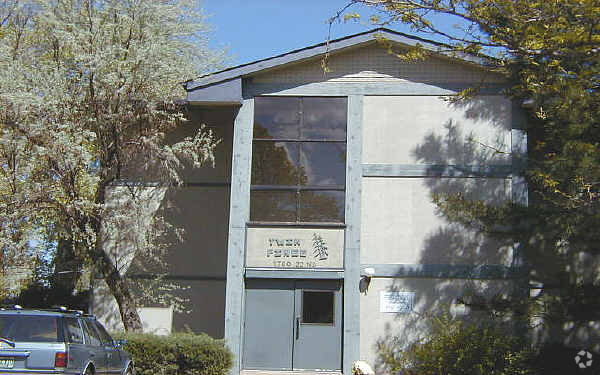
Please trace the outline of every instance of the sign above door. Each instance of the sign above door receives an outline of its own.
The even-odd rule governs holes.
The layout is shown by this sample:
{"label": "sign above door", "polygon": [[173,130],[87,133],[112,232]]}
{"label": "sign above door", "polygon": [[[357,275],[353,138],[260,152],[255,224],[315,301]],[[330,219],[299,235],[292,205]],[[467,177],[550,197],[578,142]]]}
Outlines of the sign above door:
{"label": "sign above door", "polygon": [[247,228],[246,267],[255,268],[296,269],[314,270],[319,269],[343,269],[344,229],[334,228],[261,228]]}

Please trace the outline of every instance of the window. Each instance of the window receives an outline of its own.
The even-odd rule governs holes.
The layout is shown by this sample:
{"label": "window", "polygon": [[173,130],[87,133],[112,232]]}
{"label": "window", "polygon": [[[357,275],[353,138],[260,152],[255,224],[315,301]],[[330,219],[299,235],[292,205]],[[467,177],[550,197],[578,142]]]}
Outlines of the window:
{"label": "window", "polygon": [[83,333],[81,328],[76,318],[64,318],[64,321],[67,334],[67,339],[69,343],[83,344]]}
{"label": "window", "polygon": [[302,323],[315,324],[334,324],[334,293],[329,291],[303,291],[302,296]]}
{"label": "window", "polygon": [[95,321],[95,326],[98,332],[103,345],[108,346],[114,346],[114,342],[112,338],[101,324],[97,321]]}
{"label": "window", "polygon": [[62,326],[59,327],[59,319],[55,316],[33,315],[4,315],[0,316],[0,336],[15,341],[38,342],[60,342],[62,339]]}
{"label": "window", "polygon": [[81,322],[83,323],[84,331],[85,336],[87,344],[93,346],[101,346],[101,341],[99,336],[96,330],[93,326],[93,325],[94,324],[86,319],[82,319]]}
{"label": "window", "polygon": [[255,102],[254,135],[252,155],[251,220],[273,222],[344,222],[346,150],[347,99],[338,97],[256,97]]}

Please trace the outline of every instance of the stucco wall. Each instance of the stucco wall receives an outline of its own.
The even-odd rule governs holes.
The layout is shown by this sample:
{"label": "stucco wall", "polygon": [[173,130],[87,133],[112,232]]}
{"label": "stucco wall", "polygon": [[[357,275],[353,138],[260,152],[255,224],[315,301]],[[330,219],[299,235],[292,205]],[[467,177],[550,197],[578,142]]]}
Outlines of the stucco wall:
{"label": "stucco wall", "polygon": [[[391,345],[395,348],[399,349],[425,335],[428,329],[425,318],[428,313],[439,313],[446,309],[454,316],[468,316],[471,321],[485,317],[479,311],[470,311],[462,305],[456,305],[456,298],[470,295],[474,290],[488,298],[506,293],[511,289],[509,281],[485,280],[430,279],[412,278],[373,278],[366,294],[361,295],[360,302],[360,310],[361,358],[374,366],[377,374],[381,364],[380,352],[377,348],[379,344]],[[405,314],[389,313],[382,313],[379,308],[381,292],[402,291],[415,292],[414,306],[413,311]]]}
{"label": "stucco wall", "polygon": [[501,96],[484,96],[462,103],[452,104],[437,96],[368,96],[364,98],[363,137],[363,163],[406,164],[492,165],[510,163],[512,110],[511,102]]}
{"label": "stucco wall", "polygon": [[[385,174],[367,173],[362,179],[361,206],[361,264],[375,265],[375,275],[366,294],[360,297],[360,326],[361,358],[379,368],[381,364],[377,347],[381,343],[401,348],[425,335],[428,330],[423,315],[440,312],[447,307],[452,314],[468,315],[471,320],[484,315],[456,303],[458,298],[475,294],[488,297],[510,293],[513,286],[509,280],[477,280],[442,278],[416,278],[403,275],[393,278],[377,276],[378,269],[393,264],[403,264],[408,266],[439,265],[439,270],[448,270],[460,265],[470,266],[491,265],[510,266],[513,260],[512,243],[502,243],[445,219],[432,200],[433,194],[460,193],[466,198],[500,205],[511,198],[511,130],[513,126],[512,103],[501,96],[482,96],[463,103],[452,104],[438,96],[366,96],[364,100],[362,161],[364,170],[385,166]],[[381,293],[392,291],[415,292],[413,311],[405,314],[380,312]]]}
{"label": "stucco wall", "polygon": [[362,189],[361,240],[361,263],[368,264],[401,263],[416,264],[500,264],[509,265],[512,260],[511,248],[455,224],[447,222],[439,213],[431,197],[431,193],[451,193],[461,191],[475,199],[498,200],[505,201],[510,198],[510,180],[496,178],[373,178],[363,178]]}
{"label": "stucco wall", "polygon": [[[221,141],[215,152],[215,164],[196,169],[186,165],[183,171],[185,186],[167,191],[161,188],[148,202],[148,212],[139,215],[140,220],[148,217],[159,208],[170,225],[183,231],[180,242],[173,233],[161,239],[166,251],[164,257],[167,267],[155,271],[167,273],[167,282],[178,285],[180,289],[172,293],[176,298],[183,298],[182,310],[167,314],[150,314],[144,325],[145,331],[152,332],[159,328],[169,327],[173,330],[183,330],[186,326],[197,332],[205,332],[215,337],[223,337],[224,332],[225,286],[227,263],[227,248],[231,170],[231,158],[234,108],[229,107],[215,108],[192,108],[189,115],[191,119],[170,136],[169,141],[176,142],[184,137],[193,136],[204,123]],[[112,330],[121,329],[122,325],[116,304],[102,280],[97,280],[94,292],[93,312]],[[123,224],[121,229],[114,231],[107,243],[113,253],[131,253],[132,246],[123,233],[137,233],[141,231],[135,227]],[[152,269],[142,269],[133,267],[129,274],[144,279]],[[142,302],[141,307],[158,307],[164,305],[158,299]],[[124,187],[115,187],[115,191],[128,190]]]}

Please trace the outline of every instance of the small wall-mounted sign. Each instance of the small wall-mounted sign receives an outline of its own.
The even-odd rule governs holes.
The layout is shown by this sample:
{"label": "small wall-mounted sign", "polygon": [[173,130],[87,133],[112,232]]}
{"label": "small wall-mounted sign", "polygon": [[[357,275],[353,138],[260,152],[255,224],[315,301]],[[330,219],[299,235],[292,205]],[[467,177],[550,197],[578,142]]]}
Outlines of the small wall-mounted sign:
{"label": "small wall-mounted sign", "polygon": [[380,294],[380,312],[385,313],[407,313],[411,312],[413,308],[415,292],[399,292],[401,291],[386,292],[382,291]]}
{"label": "small wall-mounted sign", "polygon": [[316,228],[264,228],[248,228],[247,234],[246,267],[268,268],[301,269],[343,268],[344,229]]}

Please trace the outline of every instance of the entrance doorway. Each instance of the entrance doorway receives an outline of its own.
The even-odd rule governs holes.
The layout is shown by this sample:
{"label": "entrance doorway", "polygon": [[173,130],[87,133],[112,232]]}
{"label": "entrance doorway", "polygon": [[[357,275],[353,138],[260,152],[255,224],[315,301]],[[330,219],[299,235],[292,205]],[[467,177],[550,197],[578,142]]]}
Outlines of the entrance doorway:
{"label": "entrance doorway", "polygon": [[342,323],[342,280],[257,279],[246,279],[246,286],[243,362],[244,369],[289,370],[341,370]]}

